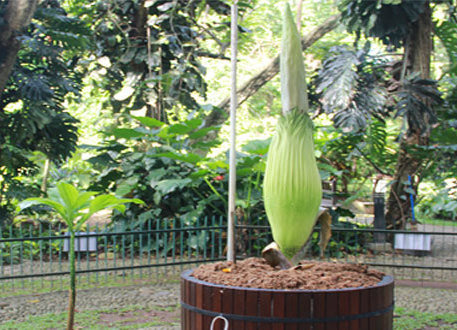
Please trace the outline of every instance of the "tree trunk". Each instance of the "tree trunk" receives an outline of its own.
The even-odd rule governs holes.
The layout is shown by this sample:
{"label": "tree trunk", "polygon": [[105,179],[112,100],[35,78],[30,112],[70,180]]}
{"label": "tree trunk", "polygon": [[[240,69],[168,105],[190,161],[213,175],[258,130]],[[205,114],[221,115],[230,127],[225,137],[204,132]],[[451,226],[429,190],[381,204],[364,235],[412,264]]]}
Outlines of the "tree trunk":
{"label": "tree trunk", "polygon": [[49,158],[46,158],[44,165],[43,174],[43,178],[41,186],[41,190],[43,197],[46,195],[48,183],[49,175],[50,174],[51,162]]}
{"label": "tree trunk", "polygon": [[13,1],[9,1],[5,10],[5,14],[3,18],[4,22],[0,31],[0,99],[1,97],[14,66],[18,52],[21,46],[21,42],[17,38],[21,30],[29,24],[37,6],[38,0],[17,0]]}
{"label": "tree trunk", "polygon": [[[244,102],[251,96],[255,94],[258,90],[279,73],[279,56],[277,56],[269,65],[256,75],[250,79],[237,91],[238,105],[240,105]],[[302,39],[302,49],[305,50],[326,34],[334,29],[339,25],[340,15],[334,15],[328,19],[321,25],[314,30],[306,37]],[[230,98],[226,98],[210,113],[205,122],[205,127],[222,125],[228,117],[230,102]],[[208,139],[213,139],[218,132],[213,132],[213,135],[209,134]]]}
{"label": "tree trunk", "polygon": [[[388,197],[386,219],[387,228],[392,229],[403,229],[412,213],[409,195],[404,189],[409,188],[408,176],[419,178],[422,167],[424,163],[424,159],[416,156],[411,151],[417,146],[425,146],[429,144],[429,133],[418,132],[409,128],[405,135],[401,140],[396,169]],[[430,61],[432,50],[432,25],[431,10],[428,2],[426,2],[424,11],[416,22],[412,24],[411,32],[405,43],[408,53],[408,70],[410,73],[417,72],[425,79],[430,79]],[[417,190],[419,183],[419,179],[413,180],[412,188],[417,194]]]}

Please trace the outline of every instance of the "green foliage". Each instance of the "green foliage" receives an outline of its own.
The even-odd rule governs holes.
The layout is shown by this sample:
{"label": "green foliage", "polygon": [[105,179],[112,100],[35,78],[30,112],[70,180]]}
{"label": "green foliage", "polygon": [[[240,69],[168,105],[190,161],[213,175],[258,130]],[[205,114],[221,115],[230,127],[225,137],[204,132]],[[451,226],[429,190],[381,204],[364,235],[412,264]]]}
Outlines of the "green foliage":
{"label": "green foliage", "polygon": [[[369,44],[365,44],[364,49],[356,51],[345,47],[335,47],[316,77],[313,83],[318,94],[321,111],[331,115],[336,127],[342,130],[343,135],[327,141],[322,147],[325,160],[338,170],[342,171],[342,180],[346,190],[348,181],[359,178],[361,182],[375,173],[386,174],[394,172],[396,159],[392,144],[389,145],[389,135],[401,136],[406,132],[419,132],[423,134],[430,132],[437,119],[436,110],[443,101],[435,81],[420,79],[415,75],[408,77],[398,84],[390,77],[385,69],[389,65],[385,60],[381,61],[375,56],[371,56]],[[422,159],[434,159],[436,151],[430,153],[430,148],[412,148],[408,150]],[[388,129],[387,123],[400,117],[408,124],[398,130]],[[443,114],[449,112],[447,107]],[[441,128],[438,132],[444,132]]]}
{"label": "green foliage", "polygon": [[138,199],[119,199],[112,195],[99,195],[95,196],[96,192],[87,191],[83,192],[78,191],[73,185],[61,182],[55,188],[50,190],[49,194],[49,198],[29,198],[23,201],[19,205],[20,211],[35,205],[45,205],[49,207],[59,215],[65,222],[70,232],[80,231],[85,222],[95,213],[105,209],[115,209],[121,212],[125,210],[125,203],[131,203],[142,204],[142,201]]}
{"label": "green foliage", "polygon": [[[325,250],[325,258],[335,258],[339,259],[347,257],[349,255],[364,254],[367,250],[367,243],[368,239],[366,236],[350,230],[346,231],[340,231],[334,230]],[[318,231],[316,231],[311,235],[310,252],[312,256],[320,256],[320,249],[319,245],[320,235]],[[362,225],[344,221],[334,221],[332,224],[332,229],[359,229],[364,227]]]}
{"label": "green foliage", "polygon": [[403,88],[397,93],[398,101],[396,105],[396,110],[395,117],[400,116],[406,118],[410,132],[416,132],[416,131],[424,133],[429,131],[434,123],[436,123],[436,115],[432,106],[440,104],[442,101],[440,92],[438,91],[436,81],[419,78],[415,75],[407,78],[403,83]]}
{"label": "green foliage", "polygon": [[333,114],[333,119],[336,127],[341,128],[347,132],[357,132],[365,129],[368,125],[372,117],[379,118],[384,117],[386,113],[385,106],[387,99],[387,94],[386,90],[380,83],[383,72],[377,68],[381,63],[374,58],[370,58],[368,54],[369,48],[369,43],[363,50],[355,51],[343,46],[333,48],[323,63],[315,82],[316,90],[320,97],[322,111],[329,114]]}
{"label": "green foliage", "polygon": [[[115,221],[128,220],[130,228],[139,226],[152,218],[168,219],[177,218],[192,222],[197,218],[216,215],[225,217],[227,213],[228,162],[225,158],[207,158],[195,153],[217,145],[218,141],[201,143],[198,138],[216,128],[201,128],[203,123],[201,119],[193,118],[174,124],[168,124],[146,117],[133,117],[144,125],[134,128],[119,128],[111,131],[112,136],[124,139],[123,144],[118,140],[112,140],[98,150],[98,155],[89,160],[100,173],[94,181],[91,189],[101,191],[111,191],[120,196],[139,198],[146,202],[146,206],[129,205],[124,215],[117,214],[113,217]],[[239,153],[237,166],[238,206],[243,218],[254,216],[264,218],[263,204],[261,200],[260,184],[264,169],[264,155],[268,149],[268,141],[254,141],[243,147],[244,153]]]}
{"label": "green foliage", "polygon": [[[77,95],[79,91],[80,77],[76,68],[78,60],[73,50],[75,48],[80,50],[86,48],[88,31],[83,27],[78,19],[70,17],[57,5],[44,3],[37,8],[34,20],[26,34],[22,36],[23,42],[18,55],[18,59],[2,97],[0,106],[3,110],[0,122],[2,130],[6,133],[2,137],[2,144],[9,144],[24,150],[39,150],[55,161],[63,160],[75,150],[77,138],[76,120],[64,111],[64,98],[71,93]],[[72,51],[67,53],[65,47],[71,47]]]}
{"label": "green foliage", "polygon": [[426,187],[422,187],[423,196],[417,204],[420,215],[424,217],[445,220],[457,220],[457,201],[456,188],[455,184],[443,182],[443,184],[436,184]]}
{"label": "green foliage", "polygon": [[450,61],[449,65],[447,69],[448,73],[453,76],[457,76],[457,37],[455,32],[457,29],[457,24],[454,19],[454,21],[442,21],[439,25],[435,26],[435,32],[443,44],[447,52]]}
{"label": "green foliage", "polygon": [[62,182],[57,184],[56,188],[50,191],[49,198],[30,198],[23,201],[19,204],[19,209],[23,210],[34,205],[45,205],[49,207],[61,217],[67,225],[70,236],[70,247],[69,251],[70,267],[70,295],[68,313],[69,313],[67,329],[73,329],[75,307],[76,285],[75,252],[75,236],[76,232],[80,231],[85,222],[96,212],[107,209],[115,209],[121,212],[125,210],[125,203],[134,203],[139,204],[144,203],[140,200],[136,199],[120,199],[110,195],[98,195],[94,192],[86,191],[80,191],[72,185]]}
{"label": "green foliage", "polygon": [[[103,80],[98,82],[99,87],[109,90],[113,98],[111,103],[115,112],[123,112],[145,108],[148,116],[157,118],[165,122],[169,120],[167,111],[174,108],[185,109],[198,109],[197,95],[205,97],[207,86],[203,78],[207,70],[200,64],[199,57],[210,52],[200,46],[206,35],[205,29],[197,23],[202,15],[214,15],[221,21],[230,13],[229,6],[223,1],[193,1],[189,3],[182,1],[169,1],[163,0],[151,2],[124,0],[94,1],[96,6],[86,6],[87,20],[94,26],[96,49],[93,54],[98,58],[99,68],[103,68]],[[227,24],[213,22],[220,31],[215,34],[227,33],[228,29]]]}
{"label": "green foliage", "polygon": [[[392,137],[385,122],[373,119],[365,130],[358,132],[345,133],[332,127],[320,127],[319,131],[320,133],[316,141],[317,148],[321,153],[319,160],[319,167],[322,177],[327,180],[334,178],[338,179],[339,185],[338,191],[342,192],[346,194],[351,191],[362,195],[358,197],[363,197],[363,194],[372,194],[367,186],[368,191],[361,190],[361,186],[364,186],[366,180],[379,173],[388,173],[394,170],[396,159],[396,153],[392,150],[391,141]],[[350,197],[342,195],[339,197]],[[351,184],[356,187],[350,187]]]}
{"label": "green foliage", "polygon": [[424,11],[425,0],[407,1],[409,0],[382,0],[374,1],[352,0],[342,0],[339,5],[339,8],[342,13],[342,19],[350,32],[356,32],[359,36],[362,32],[367,36],[379,38],[387,45],[392,45],[397,48],[401,46],[406,37],[410,31],[410,24],[418,19],[419,15]]}
{"label": "green foliage", "polygon": [[439,124],[432,130],[430,138],[431,142],[430,146],[424,148],[424,152],[433,155],[433,161],[430,165],[427,172],[428,177],[435,181],[440,181],[443,179],[455,177],[455,173],[457,173],[457,169],[455,160],[455,156],[457,151],[457,91],[457,77],[446,79],[446,87],[444,90],[444,102],[440,106],[436,107],[437,120]]}
{"label": "green foliage", "polygon": [[38,184],[27,185],[21,178],[36,174],[37,166],[29,160],[31,151],[40,151],[54,162],[61,162],[75,150],[77,139],[77,121],[65,111],[65,98],[70,94],[78,96],[81,77],[77,69],[80,53],[84,51],[88,45],[88,30],[79,19],[68,15],[56,1],[44,1],[38,6],[33,21],[24,33],[18,37],[23,42],[16,62],[0,101],[0,172],[0,222],[5,220],[13,210],[15,201],[38,193]]}
{"label": "green foliage", "polygon": [[[21,262],[21,260],[36,260],[40,258],[40,251],[49,250],[58,251],[60,247],[58,242],[54,242],[45,240],[40,242],[35,241],[13,242],[6,242],[0,243],[1,257],[3,264],[15,264]],[[20,219],[16,218],[14,222],[0,227],[0,237],[3,239],[23,237],[39,237],[43,235],[61,235],[61,225],[54,222],[51,222],[38,218],[30,220],[30,216],[28,216],[29,220]]]}

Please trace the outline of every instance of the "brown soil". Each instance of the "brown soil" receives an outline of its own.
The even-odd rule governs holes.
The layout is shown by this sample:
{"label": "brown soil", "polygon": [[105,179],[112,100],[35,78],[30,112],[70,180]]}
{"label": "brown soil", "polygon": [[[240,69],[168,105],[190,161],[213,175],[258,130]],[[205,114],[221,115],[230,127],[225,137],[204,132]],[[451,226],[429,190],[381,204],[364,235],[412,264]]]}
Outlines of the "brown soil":
{"label": "brown soil", "polygon": [[384,273],[368,268],[366,265],[342,263],[303,261],[296,267],[285,270],[271,267],[263,258],[249,258],[241,261],[237,261],[236,264],[227,261],[208,264],[204,264],[198,267],[192,274],[197,279],[212,283],[233,286],[272,289],[302,289],[309,290],[338,289],[356,287],[363,287],[376,285],[383,277]]}

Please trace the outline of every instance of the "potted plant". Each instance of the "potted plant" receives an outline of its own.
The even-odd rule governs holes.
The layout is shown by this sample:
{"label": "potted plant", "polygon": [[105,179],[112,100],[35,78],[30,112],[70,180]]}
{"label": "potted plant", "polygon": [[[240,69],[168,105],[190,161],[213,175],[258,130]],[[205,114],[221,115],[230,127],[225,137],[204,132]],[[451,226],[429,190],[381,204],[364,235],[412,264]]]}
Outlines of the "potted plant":
{"label": "potted plant", "polygon": [[[304,64],[299,36],[290,8],[286,4],[283,25],[280,63],[282,114],[269,150],[264,181],[264,204],[275,242],[272,249],[274,258],[267,261],[249,259],[236,263],[228,262],[201,266],[196,270],[191,270],[183,273],[181,279],[182,329],[194,329],[245,329],[391,329],[393,312],[393,279],[359,265],[317,264],[309,263],[292,266],[291,260],[308,240],[318,215],[322,194],[321,181],[314,156],[313,125],[308,113]],[[313,276],[318,285],[310,287],[306,286]],[[333,287],[325,284],[331,279],[337,284]],[[280,270],[272,267],[277,265],[287,269]],[[339,269],[348,276],[336,274]],[[264,273],[266,278],[260,278]]]}
{"label": "potted plant", "polygon": [[140,200],[136,199],[120,199],[114,196],[106,194],[102,195],[97,195],[97,193],[88,191],[82,192],[70,184],[59,182],[55,189],[51,189],[48,198],[30,198],[23,201],[18,205],[21,211],[31,206],[39,204],[47,205],[57,213],[67,225],[67,229],[70,235],[69,255],[70,278],[68,319],[67,324],[67,329],[73,329],[76,298],[76,273],[75,250],[75,241],[76,233],[80,231],[85,223],[94,213],[107,209],[115,209],[121,212],[125,210],[125,203],[144,203]]}

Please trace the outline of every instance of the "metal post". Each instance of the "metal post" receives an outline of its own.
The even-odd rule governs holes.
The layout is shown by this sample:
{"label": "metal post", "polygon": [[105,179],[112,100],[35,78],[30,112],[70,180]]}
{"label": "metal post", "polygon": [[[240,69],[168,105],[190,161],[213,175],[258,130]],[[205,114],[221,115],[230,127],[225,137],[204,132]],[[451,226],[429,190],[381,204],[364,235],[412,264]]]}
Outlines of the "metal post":
{"label": "metal post", "polygon": [[238,0],[235,0],[231,8],[231,92],[230,115],[230,145],[229,168],[229,195],[227,241],[227,261],[235,261],[234,231],[235,217],[235,204],[236,182],[236,150],[235,146],[236,142],[236,118],[237,98],[236,73],[237,69],[236,65],[237,59],[237,21],[238,15],[237,4]]}
{"label": "metal post", "polygon": [[[377,229],[382,229],[382,230],[386,229],[386,224],[384,211],[385,207],[385,200],[384,193],[374,193],[373,195],[374,207],[374,228]],[[386,239],[385,234],[386,233],[375,233],[374,235],[374,239],[375,243],[384,243]]]}

